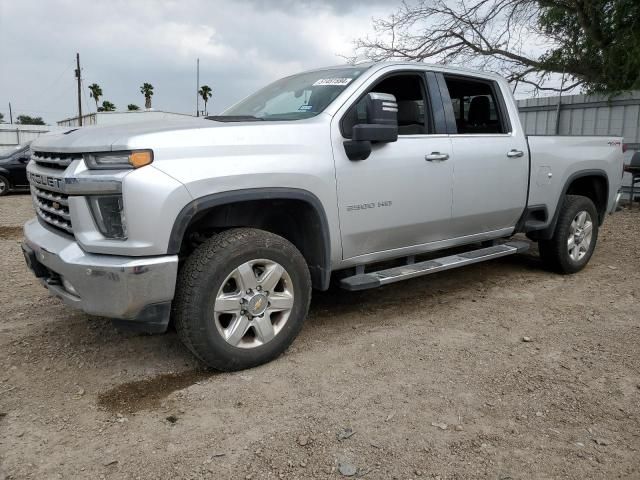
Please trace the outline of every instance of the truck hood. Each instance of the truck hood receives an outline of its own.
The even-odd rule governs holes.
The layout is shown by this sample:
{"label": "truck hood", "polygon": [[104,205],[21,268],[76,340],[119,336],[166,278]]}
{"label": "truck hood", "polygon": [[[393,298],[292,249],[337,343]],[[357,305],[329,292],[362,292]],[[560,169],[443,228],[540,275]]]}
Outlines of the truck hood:
{"label": "truck hood", "polygon": [[197,130],[211,127],[211,122],[207,120],[194,118],[187,118],[183,120],[170,120],[132,123],[102,126],[72,127],[62,132],[50,133],[39,137],[31,144],[34,150],[58,152],[90,152],[115,150],[127,143],[129,139],[142,135],[183,130]]}
{"label": "truck hood", "polygon": [[322,114],[317,117],[300,121],[284,121],[222,122],[193,118],[102,126],[94,126],[74,128],[59,133],[42,135],[35,140],[31,146],[32,150],[68,153],[79,152],[114,151],[133,149],[166,149],[242,145],[263,142],[265,135],[275,142],[280,143],[276,137],[283,137],[284,144],[296,138],[294,132],[311,124],[325,123],[331,117]]}

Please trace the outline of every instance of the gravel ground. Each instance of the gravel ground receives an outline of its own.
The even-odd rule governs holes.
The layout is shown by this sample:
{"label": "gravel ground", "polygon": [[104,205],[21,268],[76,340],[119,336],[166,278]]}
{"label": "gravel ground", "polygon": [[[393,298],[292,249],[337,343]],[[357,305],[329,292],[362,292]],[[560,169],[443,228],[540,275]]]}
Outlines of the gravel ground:
{"label": "gravel ground", "polygon": [[565,277],[543,271],[534,252],[360,293],[333,291],[316,295],[304,331],[283,357],[263,367],[231,374],[204,373],[172,332],[158,337],[118,333],[107,320],[71,311],[49,296],[25,268],[19,246],[21,224],[33,214],[28,196],[13,195],[0,199],[0,479],[44,478],[175,479],[268,479],[343,478],[345,474],[372,479],[418,479],[640,478],[640,210],[620,212],[606,221],[595,256],[583,273]]}

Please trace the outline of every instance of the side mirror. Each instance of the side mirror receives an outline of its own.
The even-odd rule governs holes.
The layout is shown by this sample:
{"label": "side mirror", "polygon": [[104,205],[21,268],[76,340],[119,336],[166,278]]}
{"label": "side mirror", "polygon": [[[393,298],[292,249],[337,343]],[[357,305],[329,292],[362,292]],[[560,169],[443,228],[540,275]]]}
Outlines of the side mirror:
{"label": "side mirror", "polygon": [[395,96],[391,94],[372,92],[365,97],[365,103],[367,118],[367,124],[356,124],[352,130],[352,139],[344,142],[345,152],[350,160],[364,160],[371,154],[372,143],[385,143],[397,141],[398,134],[397,115],[398,109]]}

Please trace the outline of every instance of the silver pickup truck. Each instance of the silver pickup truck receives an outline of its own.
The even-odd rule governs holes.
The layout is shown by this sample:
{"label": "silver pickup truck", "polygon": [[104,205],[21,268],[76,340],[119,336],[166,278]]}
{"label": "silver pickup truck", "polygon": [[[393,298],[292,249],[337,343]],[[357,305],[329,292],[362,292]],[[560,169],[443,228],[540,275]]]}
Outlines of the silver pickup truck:
{"label": "silver pickup truck", "polygon": [[91,314],[114,318],[119,325],[148,332],[164,332],[172,319],[182,340],[202,362],[219,370],[250,368],[275,358],[295,339],[307,314],[312,289],[325,290],[333,283],[348,290],[366,289],[524,251],[531,242],[511,239],[518,232],[537,242],[543,262],[559,273],[575,273],[585,266],[595,249],[600,224],[616,209],[623,170],[622,138],[525,136],[507,81],[491,74],[425,64],[379,63],[319,69],[283,78],[248,97],[218,116],[174,122],[83,128],[38,138],[33,144],[28,174],[37,217],[25,224],[23,249],[28,265],[49,291],[71,306]]}

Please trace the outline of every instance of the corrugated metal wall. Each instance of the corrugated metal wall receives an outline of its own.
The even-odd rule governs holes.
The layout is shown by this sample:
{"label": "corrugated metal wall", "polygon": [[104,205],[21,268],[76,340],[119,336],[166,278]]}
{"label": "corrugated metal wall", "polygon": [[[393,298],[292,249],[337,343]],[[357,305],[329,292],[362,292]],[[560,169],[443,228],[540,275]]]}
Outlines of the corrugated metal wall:
{"label": "corrugated metal wall", "polygon": [[561,98],[559,122],[557,124],[558,104],[558,97],[551,97],[535,98],[517,101],[520,112],[520,118],[526,133],[532,135],[611,135],[624,137],[625,143],[634,144],[631,148],[640,149],[640,91],[634,91],[613,97],[601,95],[577,95],[565,96]]}
{"label": "corrugated metal wall", "polygon": [[[551,97],[535,98],[517,101],[521,121],[526,134],[533,135],[605,135],[622,136],[629,149],[624,157],[627,163],[635,151],[640,151],[640,91],[633,91],[624,94],[612,97],[601,95],[574,95],[561,97],[559,122],[557,122],[558,114],[558,97]],[[627,173],[624,177],[623,184],[626,190],[630,187],[631,175]]]}

